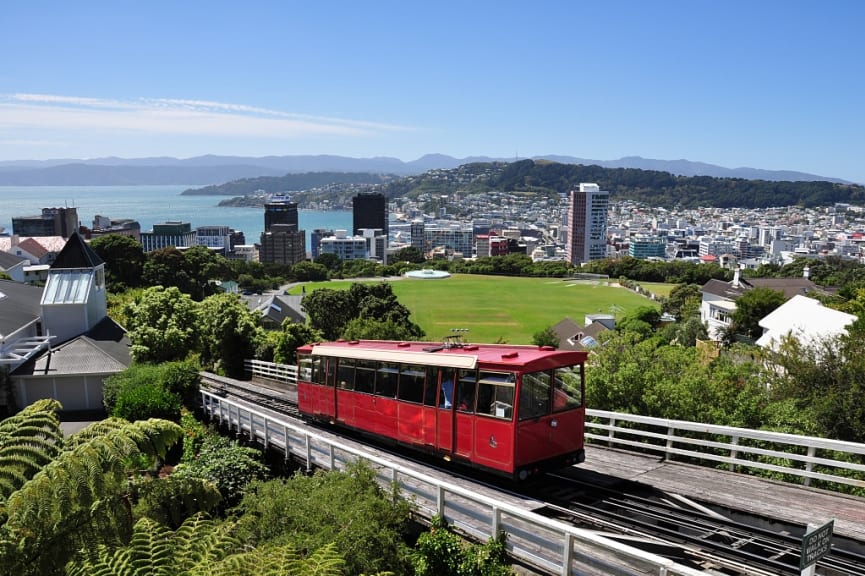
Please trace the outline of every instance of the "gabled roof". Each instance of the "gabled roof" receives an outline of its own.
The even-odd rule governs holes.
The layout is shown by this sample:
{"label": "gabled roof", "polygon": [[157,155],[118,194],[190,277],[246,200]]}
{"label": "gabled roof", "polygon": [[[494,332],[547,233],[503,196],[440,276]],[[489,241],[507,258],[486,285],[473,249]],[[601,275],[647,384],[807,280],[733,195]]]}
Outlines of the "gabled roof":
{"label": "gabled roof", "polygon": [[584,328],[567,316],[551,328],[556,335],[559,341],[558,349],[565,350],[588,350],[598,345],[597,337],[602,333],[609,329],[600,322],[593,322]]}
{"label": "gabled roof", "polygon": [[764,330],[763,335],[757,340],[756,344],[764,347],[775,348],[785,336],[790,335],[806,345],[816,344],[824,340],[847,332],[845,327],[857,320],[856,316],[825,307],[817,300],[801,295],[796,295],[758,322]]}
{"label": "gabled roof", "polygon": [[52,269],[68,269],[95,268],[104,263],[102,259],[96,253],[85,241],[79,233],[75,232],[69,238],[52,265]]}
{"label": "gabled roof", "polygon": [[0,280],[0,338],[4,338],[8,335],[18,330],[24,326],[40,318],[41,314],[40,302],[42,294],[42,288],[7,280]]}
{"label": "gabled roof", "polygon": [[306,317],[301,307],[302,296],[284,295],[275,295],[265,301],[265,304],[259,307],[263,318],[277,325],[281,325],[283,321],[287,318],[296,323],[305,323]]}
{"label": "gabled roof", "polygon": [[48,254],[49,250],[44,246],[33,238],[29,237],[19,242],[17,247],[31,255],[41,260],[43,258]]}
{"label": "gabled roof", "polygon": [[6,252],[0,251],[0,270],[8,270],[23,262],[29,264],[29,260],[25,258]]}
{"label": "gabled roof", "polygon": [[123,370],[131,364],[130,342],[124,329],[107,316],[86,333],[70,340],[41,354],[14,370],[14,375],[63,375],[115,373]]}
{"label": "gabled roof", "polygon": [[760,287],[772,289],[783,293],[785,298],[789,299],[796,295],[802,295],[811,292],[817,292],[821,291],[818,285],[806,278],[800,277],[794,278],[756,278],[742,279],[740,283],[749,288],[756,288]]}
{"label": "gabled roof", "polygon": [[702,292],[730,300],[734,300],[743,294],[747,290],[740,282],[739,286],[734,286],[731,282],[715,279],[710,279],[701,289]]}

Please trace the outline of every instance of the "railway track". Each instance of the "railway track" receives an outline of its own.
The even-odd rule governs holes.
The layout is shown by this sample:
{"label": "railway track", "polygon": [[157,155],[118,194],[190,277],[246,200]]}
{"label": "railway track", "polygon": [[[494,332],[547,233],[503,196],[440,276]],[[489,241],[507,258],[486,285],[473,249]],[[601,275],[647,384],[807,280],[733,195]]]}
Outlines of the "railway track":
{"label": "railway track", "polygon": [[[543,503],[535,512],[579,527],[599,531],[606,536],[712,574],[732,576],[798,575],[801,540],[802,526],[791,526],[773,530],[731,519],[717,512],[641,484],[625,482],[622,488],[604,487],[575,478],[570,474],[548,474],[542,479],[519,487],[519,494]],[[216,376],[202,377],[202,383],[219,394],[243,399],[295,418],[301,417],[296,405],[296,393],[290,385],[240,382]],[[818,564],[819,574],[830,576],[865,576],[865,556],[836,546]]]}

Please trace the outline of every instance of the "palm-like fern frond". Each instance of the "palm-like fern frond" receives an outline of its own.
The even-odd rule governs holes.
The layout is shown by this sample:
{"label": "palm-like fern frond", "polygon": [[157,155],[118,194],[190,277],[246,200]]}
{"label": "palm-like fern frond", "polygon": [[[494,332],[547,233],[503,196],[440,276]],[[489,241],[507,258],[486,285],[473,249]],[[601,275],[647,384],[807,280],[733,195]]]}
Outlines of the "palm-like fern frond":
{"label": "palm-like fern frond", "polygon": [[4,501],[13,493],[19,489],[60,452],[63,444],[63,433],[55,412],[61,405],[55,400],[39,400],[15,415],[0,422],[0,502]]}

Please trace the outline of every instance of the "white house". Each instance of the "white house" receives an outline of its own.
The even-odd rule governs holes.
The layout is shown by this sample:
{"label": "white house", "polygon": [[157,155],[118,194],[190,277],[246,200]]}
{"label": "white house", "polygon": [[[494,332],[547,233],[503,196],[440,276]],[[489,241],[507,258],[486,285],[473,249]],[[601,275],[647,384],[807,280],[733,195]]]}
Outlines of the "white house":
{"label": "white house", "polygon": [[785,337],[794,337],[806,347],[839,335],[846,334],[846,327],[857,320],[856,316],[825,307],[815,299],[800,295],[796,295],[761,320],[759,324],[765,331],[755,344],[775,351]]}

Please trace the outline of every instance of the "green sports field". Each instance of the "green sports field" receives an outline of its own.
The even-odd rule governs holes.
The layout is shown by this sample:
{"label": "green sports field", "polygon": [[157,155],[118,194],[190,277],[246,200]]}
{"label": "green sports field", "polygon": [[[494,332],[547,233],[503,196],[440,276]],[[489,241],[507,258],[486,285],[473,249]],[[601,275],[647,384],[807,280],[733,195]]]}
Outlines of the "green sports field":
{"label": "green sports field", "polygon": [[[393,291],[400,302],[411,310],[413,320],[421,326],[430,341],[439,341],[454,328],[468,328],[468,341],[481,342],[505,341],[516,344],[529,344],[533,334],[568,317],[580,324],[584,323],[586,314],[601,313],[613,314],[618,318],[637,307],[658,304],[626,289],[589,281],[573,281],[551,278],[519,278],[473,275],[455,275],[445,279],[400,279],[391,282]],[[307,284],[307,292],[319,287],[338,289],[349,287],[348,281]],[[301,290],[296,287],[290,293],[297,294]]]}

